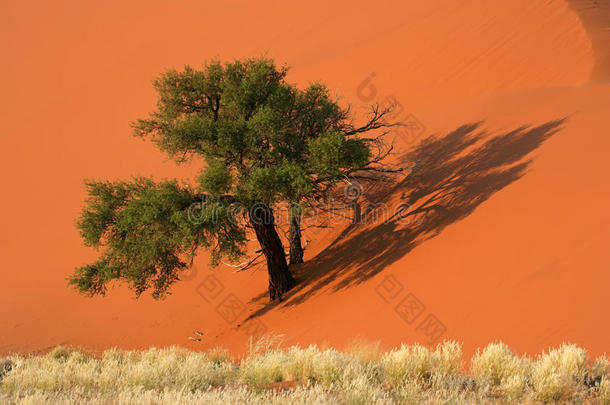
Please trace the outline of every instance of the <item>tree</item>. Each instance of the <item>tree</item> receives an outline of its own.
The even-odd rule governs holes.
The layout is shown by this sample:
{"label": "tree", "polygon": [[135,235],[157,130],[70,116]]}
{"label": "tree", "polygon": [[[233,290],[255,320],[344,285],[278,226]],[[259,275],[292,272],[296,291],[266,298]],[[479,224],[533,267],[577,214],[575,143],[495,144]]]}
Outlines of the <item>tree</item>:
{"label": "tree", "polygon": [[[327,87],[320,83],[315,83],[303,90],[293,88],[291,93],[277,108],[282,111],[281,120],[283,131],[287,134],[286,141],[291,147],[287,149],[284,158],[300,167],[307,175],[312,177],[308,188],[288,189],[285,198],[289,201],[288,214],[289,230],[288,235],[290,264],[303,263],[303,254],[301,220],[305,207],[315,211],[320,208],[319,201],[327,197],[338,182],[348,182],[348,191],[355,190],[356,179],[371,181],[381,181],[380,177],[368,176],[364,173],[396,173],[404,171],[407,167],[392,167],[384,163],[384,159],[389,156],[393,149],[393,145],[387,143],[386,138],[390,128],[401,124],[387,121],[387,117],[393,110],[393,104],[382,108],[377,105],[373,105],[366,122],[361,126],[354,125],[349,106],[343,109],[331,94]],[[348,198],[349,204],[360,209],[356,199]],[[355,210],[354,221],[359,221],[359,216]]]}
{"label": "tree", "polygon": [[[181,71],[171,70],[152,81],[159,96],[156,111],[132,124],[136,136],[149,139],[179,164],[198,157],[203,160],[201,173],[193,185],[172,180],[155,181],[149,178],[136,178],[126,182],[86,181],[89,196],[77,224],[85,244],[101,250],[99,259],[94,263],[77,268],[68,282],[80,292],[89,295],[104,294],[113,280],[125,282],[139,295],[150,288],[155,298],[163,297],[201,248],[210,249],[213,266],[223,258],[237,262],[246,252],[247,233],[253,230],[267,264],[270,299],[280,299],[296,282],[288,266],[283,245],[278,233],[273,207],[285,201],[294,207],[301,201],[322,193],[342,178],[360,171],[375,170],[375,165],[371,145],[380,140],[358,136],[365,132],[387,126],[382,120],[384,113],[379,113],[364,126],[357,128],[348,123],[349,111],[340,108],[323,85],[313,84],[303,91],[286,82],[287,67],[277,67],[271,58],[255,58],[224,63],[212,61],[199,70],[187,66]],[[300,247],[300,213],[294,213],[294,225],[295,247]]]}

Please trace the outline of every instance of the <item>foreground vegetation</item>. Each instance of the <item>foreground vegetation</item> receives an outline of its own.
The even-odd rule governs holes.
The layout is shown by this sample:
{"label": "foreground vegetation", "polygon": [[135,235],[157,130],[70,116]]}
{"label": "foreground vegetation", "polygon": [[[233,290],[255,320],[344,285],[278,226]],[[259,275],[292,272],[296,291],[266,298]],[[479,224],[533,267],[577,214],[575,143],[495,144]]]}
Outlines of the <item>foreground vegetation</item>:
{"label": "foreground vegetation", "polygon": [[443,342],[433,350],[418,345],[402,347],[381,353],[376,345],[358,343],[345,352],[315,346],[280,348],[276,339],[267,338],[251,344],[249,355],[240,361],[233,360],[226,351],[218,349],[200,353],[174,347],[141,351],[108,350],[100,357],[60,347],[43,356],[11,356],[0,360],[0,403],[38,404],[45,403],[196,404],[244,403],[255,404],[385,404],[400,403],[413,404],[530,403],[589,403],[610,404],[610,361],[604,356],[590,360],[583,348],[566,344],[543,353],[535,358],[516,356],[506,345],[499,343],[490,344],[467,363],[463,360],[461,346],[454,342]]}

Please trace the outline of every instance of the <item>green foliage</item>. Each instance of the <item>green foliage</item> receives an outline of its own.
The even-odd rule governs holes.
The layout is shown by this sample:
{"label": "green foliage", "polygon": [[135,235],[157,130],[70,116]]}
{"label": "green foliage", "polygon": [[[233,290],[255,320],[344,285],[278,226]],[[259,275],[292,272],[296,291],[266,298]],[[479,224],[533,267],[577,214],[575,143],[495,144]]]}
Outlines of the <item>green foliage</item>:
{"label": "green foliage", "polygon": [[147,118],[138,120],[132,124],[136,136],[150,139],[179,164],[196,156],[204,161],[204,167],[193,188],[173,181],[156,182],[149,178],[137,178],[129,182],[86,181],[89,198],[78,222],[85,245],[103,250],[97,262],[77,268],[69,283],[85,294],[105,294],[108,283],[114,280],[127,282],[138,295],[152,287],[154,297],[162,297],[200,248],[211,249],[213,265],[223,257],[236,261],[244,252],[245,231],[228,203],[239,202],[247,209],[258,203],[273,204],[283,201],[296,202],[318,192],[324,187],[367,165],[371,156],[369,141],[354,136],[347,111],[339,106],[324,85],[315,83],[302,90],[286,82],[287,67],[277,67],[272,59],[254,58],[223,63],[213,60],[198,70],[187,66],[181,71],[171,70],[160,75],[153,83],[159,97],[156,108]]}
{"label": "green foliage", "polygon": [[147,178],[138,178],[131,182],[87,182],[90,198],[77,224],[87,245],[105,248],[99,260],[92,264],[78,268],[69,282],[81,292],[93,295],[105,293],[107,282],[116,279],[126,280],[138,295],[152,287],[154,297],[161,297],[172,283],[178,279],[178,271],[187,267],[187,262],[200,246],[209,247],[216,258],[223,254],[233,257],[241,255],[245,239],[244,230],[238,226],[227,206],[219,203],[202,204],[195,219],[191,208],[198,197],[189,187],[179,185],[176,181],[164,181],[157,183]]}
{"label": "green foliage", "polygon": [[[239,200],[271,202],[283,199],[296,200],[313,191],[321,182],[335,179],[366,165],[370,156],[369,145],[367,141],[346,135],[348,113],[338,105],[324,85],[315,83],[302,90],[285,82],[286,67],[277,68],[271,59],[262,58],[226,63],[212,62],[199,71],[186,67],[183,72],[168,71],[153,82],[159,94],[158,108],[146,119],[139,120],[133,124],[136,135],[150,138],[171,157],[181,163],[193,156],[201,156],[208,164],[201,179],[203,188],[211,193],[238,193]],[[278,170],[287,176],[281,179],[272,171]]]}
{"label": "green foliage", "polygon": [[260,118],[256,115],[263,113],[271,97],[281,85],[287,72],[287,68],[277,68],[271,59],[261,58],[222,64],[216,61],[205,65],[203,70],[199,71],[187,66],[182,72],[172,70],[163,74],[153,82],[159,96],[157,108],[148,119],[140,119],[133,124],[136,135],[151,138],[159,147],[179,162],[183,161],[194,154],[209,158],[223,159],[229,166],[233,165],[242,166],[251,160],[258,161],[265,140],[257,130]]}
{"label": "green foliage", "polygon": [[228,167],[222,161],[218,161],[212,163],[209,167],[202,171],[201,175],[199,177],[199,182],[202,189],[214,196],[218,196],[230,191],[233,181],[232,175]]}
{"label": "green foliage", "polygon": [[309,144],[310,152],[310,170],[319,176],[331,179],[336,178],[340,178],[343,172],[346,168],[359,167],[364,167],[367,163],[370,157],[370,149],[365,143],[358,139],[350,139],[345,137],[341,132],[335,131],[325,133],[320,137],[312,139]]}

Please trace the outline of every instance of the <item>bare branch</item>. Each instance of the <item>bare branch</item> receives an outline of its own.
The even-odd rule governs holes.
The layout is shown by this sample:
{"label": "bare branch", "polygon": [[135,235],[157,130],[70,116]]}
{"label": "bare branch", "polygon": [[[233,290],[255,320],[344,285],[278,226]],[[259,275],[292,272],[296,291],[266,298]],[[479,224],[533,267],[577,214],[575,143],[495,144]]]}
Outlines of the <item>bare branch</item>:
{"label": "bare branch", "polygon": [[230,267],[236,268],[238,269],[234,272],[239,272],[244,271],[256,263],[254,262],[264,254],[261,251],[259,254],[254,257],[254,258],[247,262],[245,262],[235,265],[227,263],[223,261],[222,263],[227,266]]}

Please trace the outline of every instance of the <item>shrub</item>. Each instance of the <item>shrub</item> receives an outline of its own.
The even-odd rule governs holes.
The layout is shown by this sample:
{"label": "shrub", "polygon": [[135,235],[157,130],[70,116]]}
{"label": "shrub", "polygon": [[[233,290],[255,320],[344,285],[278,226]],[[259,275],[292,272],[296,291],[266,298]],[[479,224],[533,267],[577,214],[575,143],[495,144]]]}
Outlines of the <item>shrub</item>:
{"label": "shrub", "polygon": [[568,401],[580,393],[581,393],[585,386],[585,378],[587,371],[586,367],[587,355],[585,350],[574,345],[563,344],[559,347],[541,355],[533,365],[532,376],[532,382],[534,393],[534,398],[543,402],[556,402],[560,400],[564,400]]}
{"label": "shrub", "polygon": [[601,379],[605,377],[610,377],[610,360],[605,356],[601,356],[594,360],[591,366],[591,375],[593,379]]}
{"label": "shrub", "polygon": [[[419,345],[403,346],[378,356],[377,346],[360,343],[347,353],[315,346],[281,349],[276,338],[251,343],[251,354],[236,364],[223,349],[214,349],[204,354],[174,347],[136,351],[108,350],[99,358],[72,349],[58,348],[46,355],[26,357],[14,356],[0,361],[0,370],[5,370],[0,384],[0,403],[41,404],[59,404],[86,403],[220,404],[227,403],[270,404],[296,403],[305,404],[445,404],[557,402],[610,404],[610,390],[609,361],[603,356],[588,364],[585,351],[573,345],[563,345],[537,357],[535,361],[517,356],[503,343],[494,343],[477,352],[471,362],[472,378],[463,373],[461,346],[454,342],[445,342],[432,349]],[[281,381],[292,381],[285,384],[269,384]]]}
{"label": "shrub", "polygon": [[479,349],[471,361],[471,373],[475,380],[477,385],[486,389],[497,392],[501,395],[513,400],[521,398],[525,392],[529,383],[531,372],[531,363],[529,359],[525,358],[521,358],[513,353],[503,342],[489,344],[482,352]]}
{"label": "shrub", "polygon": [[409,346],[403,345],[399,349],[395,349],[383,355],[381,359],[381,365],[388,382],[394,385],[401,385],[414,381],[427,383],[431,383],[433,379],[438,381],[444,378],[448,378],[459,374],[462,366],[462,355],[461,346],[455,342],[445,342],[437,346],[436,350],[432,351],[425,347],[420,345]]}
{"label": "shrub", "polygon": [[3,377],[14,368],[14,363],[9,359],[4,359],[0,360],[0,381],[1,383]]}
{"label": "shrub", "polygon": [[329,385],[338,382],[346,365],[351,361],[350,357],[333,349],[329,349],[321,351],[317,346],[312,345],[305,349],[302,349],[298,346],[290,348],[288,352],[288,361],[285,365],[285,374],[287,379],[293,379],[304,382],[319,383]]}
{"label": "shrub", "polygon": [[610,405],[610,379],[607,378],[609,377],[604,377],[601,382],[599,389],[598,399],[600,405]]}

